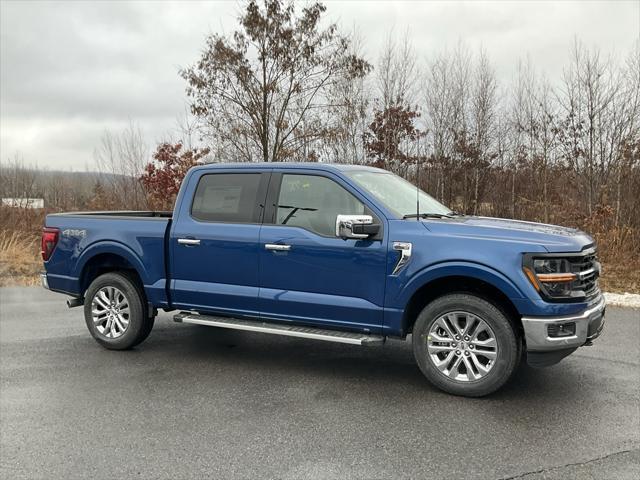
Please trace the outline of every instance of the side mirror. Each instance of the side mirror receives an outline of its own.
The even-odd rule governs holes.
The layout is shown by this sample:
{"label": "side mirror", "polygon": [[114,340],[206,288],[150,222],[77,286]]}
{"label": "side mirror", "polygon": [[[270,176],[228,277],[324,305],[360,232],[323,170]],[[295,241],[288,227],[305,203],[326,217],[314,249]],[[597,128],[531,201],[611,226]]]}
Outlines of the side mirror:
{"label": "side mirror", "polygon": [[380,225],[373,223],[373,218],[369,215],[337,215],[336,222],[336,236],[340,238],[364,239],[369,237],[378,233]]}

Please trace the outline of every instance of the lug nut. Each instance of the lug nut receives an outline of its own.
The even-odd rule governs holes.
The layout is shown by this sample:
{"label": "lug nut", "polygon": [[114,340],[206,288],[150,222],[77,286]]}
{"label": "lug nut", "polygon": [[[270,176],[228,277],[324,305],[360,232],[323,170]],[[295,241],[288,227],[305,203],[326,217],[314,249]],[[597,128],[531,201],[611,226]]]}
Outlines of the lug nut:
{"label": "lug nut", "polygon": [[473,345],[469,345],[469,349],[473,349],[475,347]]}
{"label": "lug nut", "polygon": [[458,340],[460,340],[460,336],[459,335],[455,335],[455,339]]}
{"label": "lug nut", "polygon": [[471,354],[467,351],[465,351],[465,356],[469,356]]}
{"label": "lug nut", "polygon": [[469,341],[469,337],[467,336],[465,336],[464,339],[465,341]]}
{"label": "lug nut", "polygon": [[453,348],[456,348],[457,347],[457,343],[455,342],[453,342],[452,345]]}
{"label": "lug nut", "polygon": [[456,350],[455,354],[459,356],[461,354],[460,350]]}

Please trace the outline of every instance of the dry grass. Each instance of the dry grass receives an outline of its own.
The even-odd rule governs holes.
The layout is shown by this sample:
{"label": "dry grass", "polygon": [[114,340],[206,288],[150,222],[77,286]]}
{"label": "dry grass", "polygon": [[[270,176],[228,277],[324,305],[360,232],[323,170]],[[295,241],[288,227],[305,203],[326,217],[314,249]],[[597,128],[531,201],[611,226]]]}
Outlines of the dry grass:
{"label": "dry grass", "polygon": [[38,283],[38,274],[43,269],[42,262],[39,251],[39,239],[32,236],[20,232],[4,230],[0,232],[0,286],[17,285],[34,285]]}
{"label": "dry grass", "polygon": [[611,261],[602,261],[603,267],[603,274],[600,280],[601,290],[616,293],[631,293],[640,294],[640,261],[637,257],[626,261],[619,262]]}
{"label": "dry grass", "polygon": [[589,232],[597,242],[599,259],[603,267],[603,273],[600,279],[600,285],[603,291],[618,293],[640,293],[640,230],[626,226],[616,226],[611,220],[611,215],[597,214],[581,228],[585,231]]}

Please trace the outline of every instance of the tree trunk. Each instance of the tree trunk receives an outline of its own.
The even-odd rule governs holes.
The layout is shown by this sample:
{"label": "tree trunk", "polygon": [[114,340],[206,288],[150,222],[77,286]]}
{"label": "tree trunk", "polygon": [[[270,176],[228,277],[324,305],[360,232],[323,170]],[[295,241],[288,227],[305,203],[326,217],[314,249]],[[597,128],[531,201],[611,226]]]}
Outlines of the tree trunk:
{"label": "tree trunk", "polygon": [[478,200],[479,190],[479,170],[476,166],[474,174],[474,215],[478,215],[478,206],[479,198]]}
{"label": "tree trunk", "polygon": [[512,175],[511,196],[511,217],[515,219],[516,209],[515,186],[516,173],[516,169],[512,169]]}

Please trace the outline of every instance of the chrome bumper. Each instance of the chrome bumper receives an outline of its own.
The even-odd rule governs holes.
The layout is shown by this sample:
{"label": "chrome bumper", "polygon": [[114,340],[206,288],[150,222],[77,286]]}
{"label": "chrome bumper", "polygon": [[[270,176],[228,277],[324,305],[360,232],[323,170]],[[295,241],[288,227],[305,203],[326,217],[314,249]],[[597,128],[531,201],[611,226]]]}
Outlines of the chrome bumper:
{"label": "chrome bumper", "polygon": [[40,275],[41,283],[42,287],[46,289],[49,289],[48,281],[46,272],[42,272]]}
{"label": "chrome bumper", "polygon": [[[602,297],[597,304],[578,314],[565,316],[551,317],[523,317],[522,322],[525,334],[526,347],[528,351],[548,351],[568,349],[587,345],[601,334],[604,326],[605,301]],[[575,322],[575,332],[572,336],[558,337],[550,337],[548,331],[548,326]]]}

